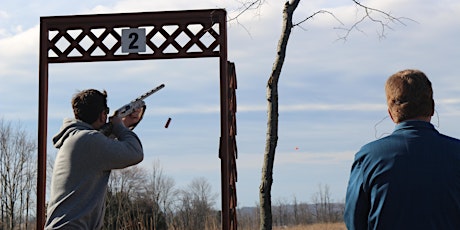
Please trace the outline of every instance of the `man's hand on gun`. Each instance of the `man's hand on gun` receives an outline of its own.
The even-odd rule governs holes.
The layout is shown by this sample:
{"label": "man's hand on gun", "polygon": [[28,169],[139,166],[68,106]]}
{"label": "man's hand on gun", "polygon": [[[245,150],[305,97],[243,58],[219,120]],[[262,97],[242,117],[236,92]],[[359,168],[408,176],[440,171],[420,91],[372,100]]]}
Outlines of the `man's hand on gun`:
{"label": "man's hand on gun", "polygon": [[109,123],[103,127],[102,127],[101,131],[104,135],[109,136],[112,130],[111,124],[116,124],[123,123],[127,127],[133,130],[136,126],[142,119],[145,112],[146,108],[145,102],[143,100],[164,87],[164,83],[160,85],[144,94],[125,105],[115,111],[114,115],[109,118]]}
{"label": "man's hand on gun", "polygon": [[124,126],[129,128],[132,129],[139,123],[143,116],[144,110],[146,108],[144,105],[143,107],[134,109],[134,111],[128,115],[123,117],[117,116],[116,112],[113,116],[112,115],[109,119],[109,122],[113,124],[118,124],[123,123]]}
{"label": "man's hand on gun", "polygon": [[136,109],[129,115],[122,118],[122,121],[126,127],[131,127],[138,123],[140,123],[139,122],[143,116],[144,111],[143,111],[145,107],[141,107],[141,108]]}
{"label": "man's hand on gun", "polygon": [[144,113],[143,108],[137,108],[139,109],[135,109],[132,113],[127,116],[123,117],[120,117],[115,114],[109,118],[109,122],[113,123],[114,124],[118,124],[123,123],[125,127],[129,127],[139,122],[142,117],[143,111]]}

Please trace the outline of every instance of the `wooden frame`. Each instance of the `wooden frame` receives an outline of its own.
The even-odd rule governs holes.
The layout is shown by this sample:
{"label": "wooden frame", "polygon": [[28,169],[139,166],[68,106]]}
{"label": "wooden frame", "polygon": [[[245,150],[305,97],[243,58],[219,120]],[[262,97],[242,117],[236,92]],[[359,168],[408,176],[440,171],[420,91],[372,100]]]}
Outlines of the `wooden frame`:
{"label": "wooden frame", "polygon": [[[219,155],[221,162],[222,216],[222,229],[237,229],[236,208],[236,138],[236,98],[235,94],[236,86],[235,64],[227,61],[227,46],[226,11],[222,9],[202,10],[110,14],[40,17],[40,49],[39,72],[38,159],[37,192],[37,229],[44,229],[45,219],[46,163],[48,104],[48,64],[55,63],[109,61],[187,58],[214,57],[220,57],[219,66],[220,70],[221,132]],[[127,28],[137,28],[146,29],[145,41],[146,51],[123,53],[121,31]],[[188,42],[180,45],[177,39],[181,34],[190,38]],[[161,36],[165,39],[160,45],[153,41],[153,36]],[[208,44],[201,41],[204,35],[215,39]],[[177,29],[171,34],[164,29],[168,26],[173,26]],[[192,25],[199,28],[197,32],[189,29]],[[173,52],[166,51],[172,47]],[[66,45],[57,45],[65,42]],[[101,33],[95,33],[96,29]]]}

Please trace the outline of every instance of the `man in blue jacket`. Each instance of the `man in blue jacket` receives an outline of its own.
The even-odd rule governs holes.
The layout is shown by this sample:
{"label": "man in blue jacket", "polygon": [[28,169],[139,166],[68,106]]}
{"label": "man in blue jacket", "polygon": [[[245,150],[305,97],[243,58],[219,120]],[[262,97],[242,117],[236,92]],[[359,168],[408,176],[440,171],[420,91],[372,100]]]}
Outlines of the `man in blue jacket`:
{"label": "man in blue jacket", "polygon": [[437,230],[460,229],[460,140],[439,133],[430,122],[434,109],[433,93],[431,83],[424,73],[418,70],[404,70],[394,74],[387,80],[385,88],[389,115],[396,125],[394,132],[388,136],[364,145],[356,155],[351,171],[347,192],[344,219],[349,230],[370,229],[430,229]]}

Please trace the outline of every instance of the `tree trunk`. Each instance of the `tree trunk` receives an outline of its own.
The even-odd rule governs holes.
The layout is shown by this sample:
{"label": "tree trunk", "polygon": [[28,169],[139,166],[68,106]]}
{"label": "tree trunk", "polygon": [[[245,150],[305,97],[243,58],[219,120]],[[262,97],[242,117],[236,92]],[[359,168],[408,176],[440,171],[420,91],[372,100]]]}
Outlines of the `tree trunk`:
{"label": "tree trunk", "polygon": [[283,26],[277,49],[277,53],[270,77],[267,84],[267,129],[264,162],[261,181],[259,198],[261,207],[260,212],[260,230],[272,230],[271,192],[271,188],[273,180],[273,168],[278,136],[278,82],[282,67],[284,63],[287,45],[292,27],[292,16],[300,0],[291,0],[286,2],[283,11]]}

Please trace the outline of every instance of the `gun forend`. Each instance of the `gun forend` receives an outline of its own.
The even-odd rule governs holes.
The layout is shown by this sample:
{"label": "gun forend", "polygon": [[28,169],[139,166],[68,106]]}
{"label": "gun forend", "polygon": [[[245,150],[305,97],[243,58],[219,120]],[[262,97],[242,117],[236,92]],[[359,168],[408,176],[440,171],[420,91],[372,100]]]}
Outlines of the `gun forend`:
{"label": "gun forend", "polygon": [[116,110],[114,115],[121,118],[127,116],[136,110],[145,106],[145,102],[143,100],[163,88],[166,85],[162,84],[144,94],[125,105]]}
{"label": "gun forend", "polygon": [[137,100],[123,106],[117,110],[115,112],[115,116],[122,118],[132,113],[137,109],[142,108],[145,104],[146,103],[142,100]]}

